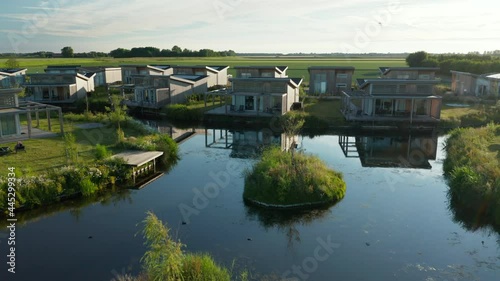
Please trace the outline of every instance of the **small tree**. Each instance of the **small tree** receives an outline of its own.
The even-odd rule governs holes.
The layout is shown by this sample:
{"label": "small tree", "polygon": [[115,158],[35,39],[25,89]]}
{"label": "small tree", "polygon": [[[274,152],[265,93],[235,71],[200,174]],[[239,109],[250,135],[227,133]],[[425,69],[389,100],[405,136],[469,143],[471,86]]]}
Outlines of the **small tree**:
{"label": "small tree", "polygon": [[75,136],[71,133],[65,133],[64,136],[64,142],[66,159],[68,164],[73,164],[77,163],[78,159],[78,149]]}
{"label": "small tree", "polygon": [[74,52],[72,47],[68,46],[65,47],[61,49],[61,53],[64,58],[73,58],[74,56]]}
{"label": "small tree", "polygon": [[5,67],[8,68],[14,69],[15,68],[19,68],[20,66],[20,65],[16,58],[14,57],[12,57],[8,59],[5,63]]}
{"label": "small tree", "polygon": [[292,140],[292,141],[289,148],[291,152],[293,157],[295,146],[295,142],[293,138],[297,135],[298,135],[303,126],[305,122],[303,115],[299,113],[295,112],[289,112],[281,116],[280,121],[281,126],[286,138],[287,142],[289,141],[287,140]]}
{"label": "small tree", "polygon": [[108,115],[110,122],[115,123],[119,131],[120,129],[121,131],[121,122],[126,120],[127,115],[126,114],[127,109],[126,105],[121,104],[123,99],[122,97],[115,95],[111,95],[110,98],[110,107],[105,107],[105,108],[108,113]]}

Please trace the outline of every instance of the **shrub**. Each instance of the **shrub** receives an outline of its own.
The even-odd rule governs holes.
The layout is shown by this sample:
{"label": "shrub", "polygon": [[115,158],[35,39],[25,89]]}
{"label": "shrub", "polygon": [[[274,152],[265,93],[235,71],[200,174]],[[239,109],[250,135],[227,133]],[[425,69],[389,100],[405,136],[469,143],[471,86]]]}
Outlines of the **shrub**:
{"label": "shrub", "polygon": [[230,275],[227,269],[223,268],[216,264],[216,263],[210,255],[202,253],[203,254],[186,254],[183,259],[182,269],[184,281],[210,280],[217,281],[230,281]]}
{"label": "shrub", "polygon": [[166,114],[167,118],[174,120],[185,121],[199,121],[202,119],[203,115],[202,111],[201,111],[197,109],[191,109],[186,106],[188,105],[180,104],[176,104],[172,105],[168,105],[165,109],[164,111]]}
{"label": "shrub", "polygon": [[87,177],[83,179],[80,185],[82,195],[85,197],[88,197],[92,195],[99,190],[98,186],[94,183],[93,183],[89,177]]}
{"label": "shrub", "polygon": [[97,144],[95,147],[94,154],[96,159],[99,160],[105,159],[111,156],[112,153],[109,151],[108,150],[106,146],[104,145]]}

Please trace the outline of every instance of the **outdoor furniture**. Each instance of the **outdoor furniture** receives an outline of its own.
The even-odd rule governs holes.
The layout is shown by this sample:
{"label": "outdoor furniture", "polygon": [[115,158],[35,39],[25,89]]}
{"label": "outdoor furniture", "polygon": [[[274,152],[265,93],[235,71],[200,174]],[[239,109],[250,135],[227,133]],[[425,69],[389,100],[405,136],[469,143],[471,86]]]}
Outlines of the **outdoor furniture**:
{"label": "outdoor furniture", "polygon": [[0,156],[2,156],[10,153],[11,151],[9,147],[0,147]]}
{"label": "outdoor furniture", "polygon": [[16,154],[18,151],[22,151],[26,152],[26,148],[25,146],[21,144],[17,144],[15,147]]}

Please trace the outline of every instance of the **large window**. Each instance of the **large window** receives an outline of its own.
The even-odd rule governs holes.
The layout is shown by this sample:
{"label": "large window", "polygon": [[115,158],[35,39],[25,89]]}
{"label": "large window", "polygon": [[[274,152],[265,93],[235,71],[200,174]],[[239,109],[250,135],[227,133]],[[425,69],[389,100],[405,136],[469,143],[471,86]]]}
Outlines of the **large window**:
{"label": "large window", "polygon": [[314,79],[314,92],[317,93],[322,94],[326,93],[326,73],[318,73],[320,74],[315,74]]}
{"label": "large window", "polygon": [[245,97],[245,110],[254,110],[255,103],[254,101],[254,97],[252,96],[249,96]]}
{"label": "large window", "polygon": [[251,73],[241,73],[241,78],[250,78],[251,77]]}
{"label": "large window", "polygon": [[340,73],[335,76],[339,79],[346,79],[347,78],[347,74],[345,73]]}

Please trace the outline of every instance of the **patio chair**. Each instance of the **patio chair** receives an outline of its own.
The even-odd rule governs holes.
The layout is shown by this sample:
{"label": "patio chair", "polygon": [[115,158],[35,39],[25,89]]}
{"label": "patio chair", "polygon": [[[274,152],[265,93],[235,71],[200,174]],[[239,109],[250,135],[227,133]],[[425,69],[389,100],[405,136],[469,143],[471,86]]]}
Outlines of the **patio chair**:
{"label": "patio chair", "polygon": [[26,147],[20,142],[18,142],[14,148],[16,153],[19,151],[23,151],[26,152]]}
{"label": "patio chair", "polygon": [[11,151],[9,147],[0,147],[0,156],[6,155],[10,153]]}

